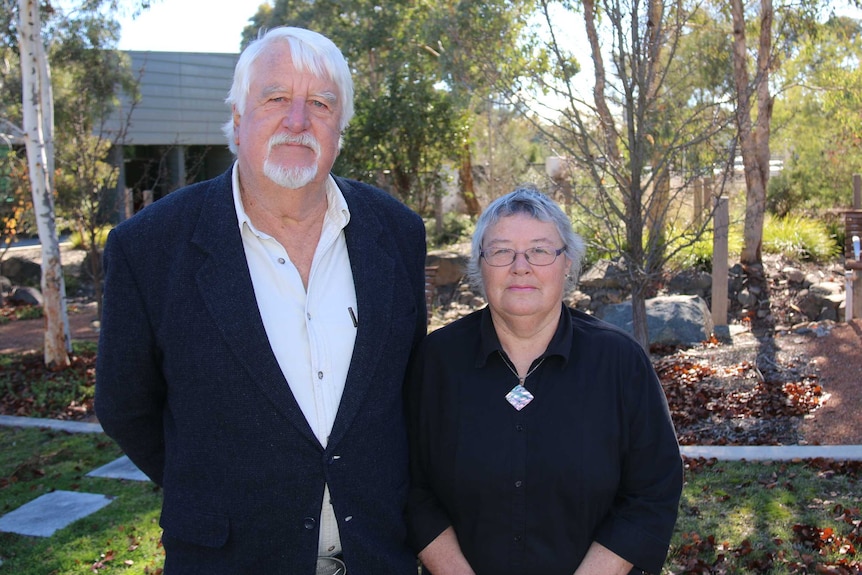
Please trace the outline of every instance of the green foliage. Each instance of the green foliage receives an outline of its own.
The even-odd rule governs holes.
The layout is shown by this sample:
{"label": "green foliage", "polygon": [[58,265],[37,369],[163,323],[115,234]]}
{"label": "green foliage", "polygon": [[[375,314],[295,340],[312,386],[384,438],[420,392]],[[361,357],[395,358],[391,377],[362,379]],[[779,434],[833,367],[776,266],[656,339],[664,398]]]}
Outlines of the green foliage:
{"label": "green foliage", "polygon": [[442,231],[438,234],[436,230],[436,222],[435,218],[424,218],[428,247],[438,249],[450,245],[458,243],[470,243],[475,226],[475,221],[467,215],[450,212],[443,215],[443,222]]}
{"label": "green foliage", "polygon": [[806,210],[822,210],[850,206],[852,202],[852,175],[862,171],[862,126],[858,120],[862,110],[862,68],[858,65],[862,57],[862,27],[857,20],[835,17],[797,37],[797,48],[780,70],[788,87],[775,101],[771,145],[773,153],[784,156],[784,172],[770,183],[768,208],[776,215],[781,216]]}
{"label": "green foliage", "polygon": [[[840,253],[842,244],[836,240],[836,229],[844,224],[836,221],[830,224],[823,220],[789,216],[785,218],[767,217],[764,224],[763,241],[763,253],[779,254],[791,261],[828,261]],[[669,234],[674,238],[667,249],[672,255],[668,263],[671,269],[697,269],[711,272],[713,251],[713,230],[707,230],[700,238],[694,239],[676,232]],[[728,241],[729,256],[732,260],[739,254],[742,247],[742,223],[730,226]]]}
{"label": "green foliage", "polygon": [[[672,232],[668,235],[672,237],[671,243],[668,247],[668,251],[672,254],[668,263],[668,267],[674,270],[693,269],[710,272],[712,268],[714,248],[714,235],[712,230],[708,229],[699,237]],[[742,245],[742,229],[738,226],[732,226],[728,233],[728,252],[731,259],[741,252]]]}
{"label": "green foliage", "polygon": [[783,254],[789,259],[807,261],[826,261],[833,258],[841,252],[842,248],[836,242],[834,236],[831,236],[828,228],[824,223],[818,220],[794,216],[790,216],[783,218],[777,218],[767,217],[764,225],[763,244],[763,252]]}
{"label": "green foliage", "polygon": [[[73,247],[77,249],[89,249],[90,238],[85,234],[83,234],[79,231],[74,231],[69,235],[69,240]],[[109,234],[113,227],[112,225],[106,224],[98,227],[95,231],[96,244],[100,249],[104,247],[106,241]]]}
{"label": "green foliage", "polygon": [[0,316],[0,324],[4,324],[12,321],[34,319],[39,319],[43,317],[43,307],[36,305],[19,305],[21,306],[7,307],[3,307],[3,312]]}

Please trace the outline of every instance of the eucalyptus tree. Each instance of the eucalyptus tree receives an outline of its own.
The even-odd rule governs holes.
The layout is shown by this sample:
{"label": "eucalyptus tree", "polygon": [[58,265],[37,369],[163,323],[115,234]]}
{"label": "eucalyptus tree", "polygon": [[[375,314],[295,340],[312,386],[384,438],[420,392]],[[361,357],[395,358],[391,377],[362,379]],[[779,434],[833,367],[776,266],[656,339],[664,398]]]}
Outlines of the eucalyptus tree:
{"label": "eucalyptus tree", "polygon": [[776,98],[773,119],[775,127],[774,148],[784,159],[781,175],[771,178],[767,196],[767,209],[780,216],[803,211],[821,211],[837,207],[852,208],[852,195],[849,187],[853,174],[862,172],[862,97],[862,21],[845,16],[832,15],[821,25],[800,37],[797,50],[792,53],[780,70],[781,82],[789,87]]}
{"label": "eucalyptus tree", "polygon": [[[717,36],[710,35],[709,18],[694,2],[588,0],[578,3],[539,0],[543,25],[532,39],[540,61],[547,61],[547,69],[537,68],[533,83],[542,93],[531,107],[542,106],[542,129],[554,148],[569,164],[568,178],[578,182],[577,192],[571,196],[583,215],[579,224],[588,240],[601,243],[604,251],[622,255],[632,295],[634,337],[645,347],[649,346],[645,304],[666,262],[679,250],[697,240],[707,224],[692,225],[681,213],[690,180],[712,174],[713,167],[724,152],[732,119],[730,104],[718,81],[723,75],[708,77],[693,71],[695,61],[710,62]],[[583,27],[576,34],[585,39],[593,76],[585,78],[571,46],[566,44],[578,23]],[[526,106],[523,92],[510,92],[510,97]]]}

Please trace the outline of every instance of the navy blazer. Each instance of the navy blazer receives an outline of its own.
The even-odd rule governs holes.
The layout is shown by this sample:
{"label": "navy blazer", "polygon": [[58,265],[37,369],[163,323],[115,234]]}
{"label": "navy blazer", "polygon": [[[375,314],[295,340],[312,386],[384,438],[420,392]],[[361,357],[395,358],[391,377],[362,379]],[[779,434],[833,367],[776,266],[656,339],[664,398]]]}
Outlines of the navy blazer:
{"label": "navy blazer", "polygon": [[101,425],[140,469],[164,489],[161,519],[167,574],[313,574],[317,554],[318,524],[325,482],[329,485],[349,575],[416,575],[416,560],[405,544],[404,508],[408,479],[407,447],[402,392],[408,357],[427,330],[424,286],[425,232],[421,218],[383,191],[358,182],[335,178],[352,213],[345,234],[355,284],[359,319],[354,352],[338,413],[325,450],[316,438],[296,402],[271,350],[257,305],[239,231],[228,172],[215,179],[185,187],[163,198],[112,230],[105,249],[105,291],[97,367],[96,409]]}

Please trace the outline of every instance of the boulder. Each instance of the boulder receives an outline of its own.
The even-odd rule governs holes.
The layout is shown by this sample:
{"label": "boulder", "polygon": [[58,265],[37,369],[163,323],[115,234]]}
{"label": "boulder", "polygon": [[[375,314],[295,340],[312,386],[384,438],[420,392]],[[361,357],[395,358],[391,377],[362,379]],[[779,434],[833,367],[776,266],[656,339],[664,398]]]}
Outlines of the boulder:
{"label": "boulder", "polygon": [[697,270],[684,270],[671,278],[668,284],[668,291],[673,294],[694,295],[698,295],[704,297],[711,293],[712,283],[712,275],[706,272]]}
{"label": "boulder", "polygon": [[[680,295],[672,295],[648,299],[646,303],[647,321],[650,344],[681,345],[692,345],[708,340],[713,333],[713,324],[710,311],[705,301],[700,296]],[[623,329],[629,333],[633,333],[631,300],[622,303],[605,306],[602,310],[601,319]]]}
{"label": "boulder", "polygon": [[455,252],[440,250],[427,253],[425,266],[437,268],[433,278],[433,286],[438,287],[452,285],[460,282],[466,271],[467,261],[467,257]]}
{"label": "boulder", "polygon": [[607,260],[599,260],[588,269],[581,274],[578,283],[582,289],[604,289],[615,290],[627,288],[628,284],[628,278],[626,269],[623,263]]}
{"label": "boulder", "polygon": [[43,297],[40,291],[36,288],[23,286],[15,288],[12,294],[8,298],[8,302],[17,305],[28,305],[41,306],[43,303]]}
{"label": "boulder", "polygon": [[25,258],[14,256],[0,262],[0,274],[6,277],[15,285],[31,286],[35,287],[40,285],[41,279],[41,265]]}

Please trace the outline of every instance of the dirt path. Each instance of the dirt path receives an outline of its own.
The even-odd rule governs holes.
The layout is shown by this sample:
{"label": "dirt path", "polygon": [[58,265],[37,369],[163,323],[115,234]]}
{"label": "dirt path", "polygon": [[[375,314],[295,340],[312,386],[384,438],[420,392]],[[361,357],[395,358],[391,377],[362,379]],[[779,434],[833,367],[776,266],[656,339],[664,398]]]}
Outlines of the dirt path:
{"label": "dirt path", "polygon": [[862,319],[855,319],[850,322],[837,324],[825,337],[806,337],[802,345],[805,354],[818,369],[821,385],[829,397],[821,407],[802,423],[800,430],[801,434],[809,444],[837,445],[844,444],[862,444]]}
{"label": "dirt path", "polygon": [[[43,319],[33,319],[31,320],[16,320],[0,325],[0,354],[30,351],[39,351],[43,350],[45,324]],[[98,339],[97,316],[95,304],[89,304],[85,306],[78,306],[68,313],[72,340],[85,340],[94,341]]]}

